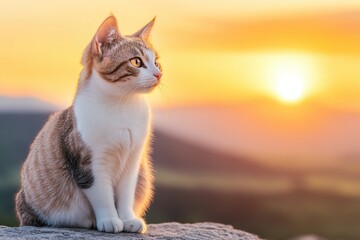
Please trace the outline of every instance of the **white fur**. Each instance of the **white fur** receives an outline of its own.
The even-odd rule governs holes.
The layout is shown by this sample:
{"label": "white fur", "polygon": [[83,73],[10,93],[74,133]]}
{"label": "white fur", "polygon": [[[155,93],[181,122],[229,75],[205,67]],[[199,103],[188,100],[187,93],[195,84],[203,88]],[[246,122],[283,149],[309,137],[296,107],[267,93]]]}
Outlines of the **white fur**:
{"label": "white fur", "polygon": [[92,221],[91,209],[88,203],[80,189],[75,191],[75,195],[71,203],[69,208],[65,210],[63,209],[60,211],[53,211],[50,216],[47,220],[47,224],[50,226],[65,227],[91,228],[96,223]]}
{"label": "white fur", "polygon": [[95,69],[85,85],[78,92],[74,105],[75,116],[78,130],[85,144],[90,148],[92,156],[92,168],[95,181],[89,189],[83,190],[93,208],[96,218],[96,224],[99,231],[114,232],[126,231],[133,232],[140,232],[146,229],[144,221],[136,216],[133,208],[140,162],[145,150],[145,144],[148,139],[150,130],[150,110],[147,102],[138,89],[142,88],[145,92],[150,90],[152,86],[156,86],[158,82],[154,74],[160,72],[153,63],[155,56],[153,52],[147,51],[148,56],[152,63],[147,63],[148,67],[140,70],[139,77],[123,82],[111,83],[102,79]]}

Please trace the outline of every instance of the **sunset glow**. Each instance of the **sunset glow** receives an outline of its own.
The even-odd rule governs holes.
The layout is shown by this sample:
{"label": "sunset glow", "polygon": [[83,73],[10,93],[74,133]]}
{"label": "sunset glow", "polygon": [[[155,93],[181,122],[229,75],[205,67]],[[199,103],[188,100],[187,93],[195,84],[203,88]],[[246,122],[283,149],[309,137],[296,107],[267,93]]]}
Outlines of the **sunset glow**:
{"label": "sunset glow", "polygon": [[[112,1],[102,2],[74,1],[66,0],[61,2],[16,0],[11,2],[7,1],[0,3],[0,25],[4,35],[1,40],[0,79],[0,95],[19,96],[31,96],[60,105],[64,107],[70,105],[75,94],[78,77],[82,68],[80,61],[83,50],[92,38],[100,23],[112,12],[118,19],[120,32],[124,34],[131,34],[156,15],[157,19],[152,35],[152,43],[159,52],[164,70],[162,86],[149,96],[152,104],[158,106],[211,103],[233,103],[255,99],[278,99],[283,102],[297,102],[303,99],[312,99],[325,104],[353,110],[360,111],[360,96],[357,91],[360,87],[360,72],[358,67],[360,63],[360,33],[357,28],[360,23],[360,1],[347,1],[333,0],[314,3],[309,0],[292,2],[280,1],[270,5],[258,1],[245,3],[231,0],[209,4],[205,1],[146,2],[126,2]],[[189,15],[189,8],[197,13]]]}

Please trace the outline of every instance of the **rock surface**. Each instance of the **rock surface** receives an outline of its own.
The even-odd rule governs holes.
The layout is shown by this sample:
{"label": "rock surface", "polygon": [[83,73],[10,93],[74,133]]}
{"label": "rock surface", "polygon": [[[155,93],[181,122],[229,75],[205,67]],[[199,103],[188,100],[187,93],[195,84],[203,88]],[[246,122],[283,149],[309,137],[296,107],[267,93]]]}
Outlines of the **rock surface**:
{"label": "rock surface", "polygon": [[184,239],[199,240],[224,239],[251,240],[260,240],[257,236],[249,233],[234,229],[232,226],[215,223],[209,223],[205,222],[203,223],[188,224],[172,223],[152,224],[148,225],[148,232],[145,234],[139,234],[119,233],[115,234],[98,232],[97,230],[61,228],[55,228],[19,227],[10,227],[0,226],[0,240],[7,239],[85,239],[115,239],[119,240],[124,239],[145,239],[143,240],[152,239],[159,239],[163,240],[168,239],[186,240]]}

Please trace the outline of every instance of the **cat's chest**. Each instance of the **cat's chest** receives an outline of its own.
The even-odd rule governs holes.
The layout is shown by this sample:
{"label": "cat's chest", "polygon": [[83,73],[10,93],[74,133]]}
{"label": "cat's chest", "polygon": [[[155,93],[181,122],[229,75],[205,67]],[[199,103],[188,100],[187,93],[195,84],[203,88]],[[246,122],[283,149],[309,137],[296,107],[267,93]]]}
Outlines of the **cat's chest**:
{"label": "cat's chest", "polygon": [[116,105],[98,104],[94,104],[91,106],[86,107],[86,103],[82,108],[79,105],[75,110],[75,114],[77,122],[78,131],[79,131],[83,139],[88,145],[99,148],[107,148],[120,145],[129,148],[134,148],[142,145],[144,142],[149,131],[149,126],[150,116],[148,106],[145,102],[133,102],[131,103],[127,103]]}

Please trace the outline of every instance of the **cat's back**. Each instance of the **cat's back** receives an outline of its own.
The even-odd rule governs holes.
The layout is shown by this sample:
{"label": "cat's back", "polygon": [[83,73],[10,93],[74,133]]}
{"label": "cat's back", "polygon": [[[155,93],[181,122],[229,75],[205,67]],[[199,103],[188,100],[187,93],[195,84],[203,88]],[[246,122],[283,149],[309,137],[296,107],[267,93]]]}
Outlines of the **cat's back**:
{"label": "cat's back", "polygon": [[[82,200],[83,197],[78,188],[79,184],[88,185],[93,181],[91,174],[82,182],[77,182],[77,175],[72,174],[79,171],[81,165],[82,171],[90,162],[89,157],[85,156],[90,154],[86,148],[82,144],[76,130],[73,111],[72,107],[60,112],[55,113],[51,115],[46,123],[36,137],[30,148],[29,154],[23,165],[21,173],[22,187],[21,191],[23,192],[26,203],[35,209],[40,218],[49,219],[54,222],[46,223],[52,225],[58,224],[58,219],[50,216],[54,216],[57,211],[60,214],[69,212],[74,204],[72,202]],[[81,162],[88,160],[88,163]],[[82,176],[78,176],[79,180],[84,174]]]}
{"label": "cat's back", "polygon": [[[45,167],[43,164],[47,163],[52,165],[60,160],[57,158],[60,154],[58,145],[59,143],[61,131],[63,127],[61,125],[72,123],[69,120],[70,115],[72,115],[72,110],[73,109],[69,108],[62,111],[57,112],[52,114],[37,135],[34,140],[30,147],[29,153],[25,161],[22,169],[24,170],[29,167],[30,167],[34,170],[37,170],[41,167]],[[24,172],[23,177],[28,176]],[[33,164],[34,166],[28,166]]]}
{"label": "cat's back", "polygon": [[57,163],[55,156],[57,152],[57,149],[50,148],[49,144],[54,146],[59,142],[58,135],[59,129],[57,129],[59,122],[60,117],[67,113],[68,109],[62,111],[58,112],[52,114],[37,135],[31,145],[29,153],[22,167],[22,176],[23,180],[28,180],[28,178],[36,172],[41,170],[41,168],[46,167],[45,163],[51,162],[51,166],[55,162],[48,159],[53,159]]}

